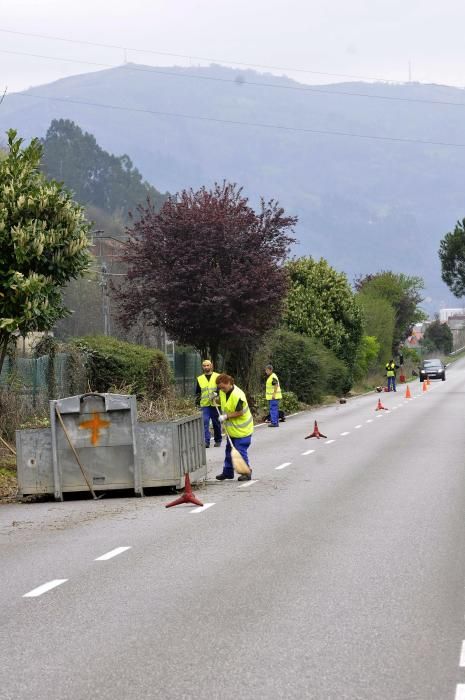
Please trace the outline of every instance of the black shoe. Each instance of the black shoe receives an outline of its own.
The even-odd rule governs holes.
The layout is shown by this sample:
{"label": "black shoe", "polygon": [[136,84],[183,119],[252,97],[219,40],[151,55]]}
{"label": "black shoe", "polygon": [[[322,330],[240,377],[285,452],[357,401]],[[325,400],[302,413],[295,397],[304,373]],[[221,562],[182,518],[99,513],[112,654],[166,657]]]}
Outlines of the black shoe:
{"label": "black shoe", "polygon": [[219,447],[221,446],[221,442],[215,442],[214,445],[214,447]]}
{"label": "black shoe", "polygon": [[234,479],[234,475],[232,476],[228,476],[223,473],[222,473],[216,476],[217,481],[218,480],[221,481],[229,479]]}
{"label": "black shoe", "polygon": [[269,423],[268,428],[278,428],[279,426],[279,424],[270,424]]}
{"label": "black shoe", "polygon": [[238,481],[247,481],[251,480],[251,475],[241,475],[238,477]]}
{"label": "black shoe", "polygon": [[207,448],[210,448],[210,444],[205,444],[206,449]]}

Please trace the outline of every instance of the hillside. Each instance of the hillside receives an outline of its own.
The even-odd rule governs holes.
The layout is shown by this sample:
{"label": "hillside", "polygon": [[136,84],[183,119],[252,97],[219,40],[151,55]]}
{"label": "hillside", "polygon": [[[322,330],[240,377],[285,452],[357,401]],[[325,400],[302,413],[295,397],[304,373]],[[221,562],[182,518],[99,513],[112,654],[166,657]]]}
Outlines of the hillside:
{"label": "hillside", "polygon": [[[347,272],[349,277],[386,268],[424,276],[433,309],[452,298],[440,279],[437,251],[439,240],[465,213],[465,177],[463,165],[465,148],[308,133],[146,113],[150,111],[253,123],[286,125],[295,128],[465,144],[465,91],[443,86],[346,83],[308,89],[286,78],[213,66],[209,68],[176,68],[155,70],[132,64],[113,69],[69,78],[7,98],[0,109],[0,131],[15,126],[25,137],[44,136],[53,118],[71,119],[95,136],[99,144],[111,153],[127,153],[143,176],[160,191],[174,191],[227,178],[241,183],[253,201],[260,195],[275,197],[292,213],[300,216],[297,236],[300,242],[298,252],[327,257],[334,266]],[[111,110],[97,104],[114,105]]]}

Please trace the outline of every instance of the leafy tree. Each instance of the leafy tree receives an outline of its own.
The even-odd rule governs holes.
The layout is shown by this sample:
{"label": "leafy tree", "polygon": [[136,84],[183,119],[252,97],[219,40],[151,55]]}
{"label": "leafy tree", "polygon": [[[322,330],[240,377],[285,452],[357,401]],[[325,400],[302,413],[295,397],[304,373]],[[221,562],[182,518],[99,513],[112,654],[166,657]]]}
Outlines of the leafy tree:
{"label": "leafy tree", "polygon": [[445,323],[441,323],[438,319],[427,326],[424,335],[425,346],[429,346],[431,350],[438,350],[448,355],[453,350],[453,336],[449,326]]}
{"label": "leafy tree", "polygon": [[122,322],[129,328],[142,313],[163,327],[174,340],[193,347],[215,359],[220,352],[229,371],[247,382],[252,354],[265,332],[279,324],[283,302],[287,289],[287,275],[282,263],[293,240],[288,234],[297,221],[295,217],[286,216],[283,209],[274,201],[262,202],[258,212],[253,210],[239,188],[235,184],[224,183],[208,190],[204,187],[197,191],[190,190],[168,199],[158,214],[151,205],[139,209],[140,218],[129,231],[130,238],[122,257],[128,266],[127,284],[118,291]]}
{"label": "leafy tree", "polygon": [[379,356],[380,346],[378,339],[376,337],[364,335],[358,348],[354,370],[354,378],[357,380],[364,378],[368,373],[370,369],[374,369],[377,360]]}
{"label": "leafy tree", "polygon": [[379,347],[377,361],[384,365],[390,358],[392,354],[392,350],[395,322],[395,314],[393,306],[385,299],[367,292],[361,292],[356,295],[356,300],[362,311],[363,325],[364,333],[368,336],[375,337]]}
{"label": "leafy tree", "polygon": [[465,218],[461,221],[458,221],[453,232],[448,232],[441,241],[439,250],[439,254],[442,270],[442,278],[454,295],[459,298],[465,295]]}
{"label": "leafy tree", "polygon": [[110,214],[118,213],[127,221],[128,213],[149,198],[155,208],[159,208],[166,197],[162,195],[152,186],[143,180],[141,174],[133,165],[131,160],[127,155],[119,156],[112,155],[101,148],[93,135],[83,131],[71,120],[53,120],[43,141],[44,153],[42,168],[47,176],[64,182],[66,186],[72,190],[80,203],[99,207]]}
{"label": "leafy tree", "polygon": [[37,139],[33,139],[27,148],[22,148],[22,141],[12,129],[8,133],[8,157],[0,162],[0,372],[12,333],[18,330],[22,334],[32,331],[50,330],[56,321],[67,313],[62,301],[61,290],[68,281],[81,275],[87,267],[89,259],[87,254],[89,224],[86,220],[82,207],[73,201],[69,192],[55,181],[48,181],[38,172],[42,149]]}
{"label": "leafy tree", "polygon": [[392,347],[392,351],[396,352],[401,341],[407,338],[414,324],[427,318],[426,314],[418,306],[423,301],[422,292],[424,285],[423,278],[415,276],[409,276],[402,273],[397,274],[391,271],[383,271],[376,274],[360,278],[355,281],[357,291],[384,299],[390,303],[395,312],[395,322]]}
{"label": "leafy tree", "polygon": [[358,346],[362,336],[362,320],[361,313],[345,275],[336,271],[323,259],[316,261],[310,257],[302,257],[289,262],[286,266],[290,279],[290,287],[285,314],[285,320],[289,329],[295,332],[318,338],[350,367],[354,366]]}

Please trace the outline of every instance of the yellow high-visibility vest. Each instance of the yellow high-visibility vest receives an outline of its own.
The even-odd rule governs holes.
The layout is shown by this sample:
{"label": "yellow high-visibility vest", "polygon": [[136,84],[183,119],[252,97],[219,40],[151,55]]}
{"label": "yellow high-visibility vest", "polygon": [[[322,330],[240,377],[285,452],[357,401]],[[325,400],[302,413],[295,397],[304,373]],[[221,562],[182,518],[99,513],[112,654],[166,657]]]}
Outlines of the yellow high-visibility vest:
{"label": "yellow high-visibility vest", "polygon": [[243,414],[235,418],[227,419],[224,423],[226,429],[229,436],[238,438],[250,436],[254,431],[253,418],[246,399],[245,393],[235,385],[228,399],[224,391],[220,391],[220,404],[222,413],[235,413],[238,400],[242,398],[243,404]]}
{"label": "yellow high-visibility vest", "polygon": [[220,374],[216,372],[211,372],[213,373],[207,377],[204,373],[196,378],[201,389],[200,404],[201,407],[205,407],[213,405],[211,400],[213,395],[217,390],[216,379]]}
{"label": "yellow high-visibility vest", "polygon": [[389,361],[386,365],[387,377],[394,377],[395,375],[395,371],[396,367],[395,363],[391,363]]}
{"label": "yellow high-visibility vest", "polygon": [[278,382],[276,394],[274,398],[277,400],[282,398],[282,394],[278,378],[276,374],[272,373],[267,379],[266,384],[266,400],[272,400],[274,391],[276,385],[271,384],[275,378]]}

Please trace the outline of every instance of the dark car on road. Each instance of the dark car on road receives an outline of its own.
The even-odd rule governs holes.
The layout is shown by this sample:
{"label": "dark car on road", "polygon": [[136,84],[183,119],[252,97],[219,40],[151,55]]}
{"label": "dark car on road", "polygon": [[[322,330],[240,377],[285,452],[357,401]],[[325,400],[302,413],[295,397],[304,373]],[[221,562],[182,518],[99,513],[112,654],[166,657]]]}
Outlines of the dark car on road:
{"label": "dark car on road", "polygon": [[419,378],[422,383],[426,378],[432,379],[440,379],[445,382],[446,377],[445,366],[441,360],[437,359],[428,359],[424,360],[420,369]]}

